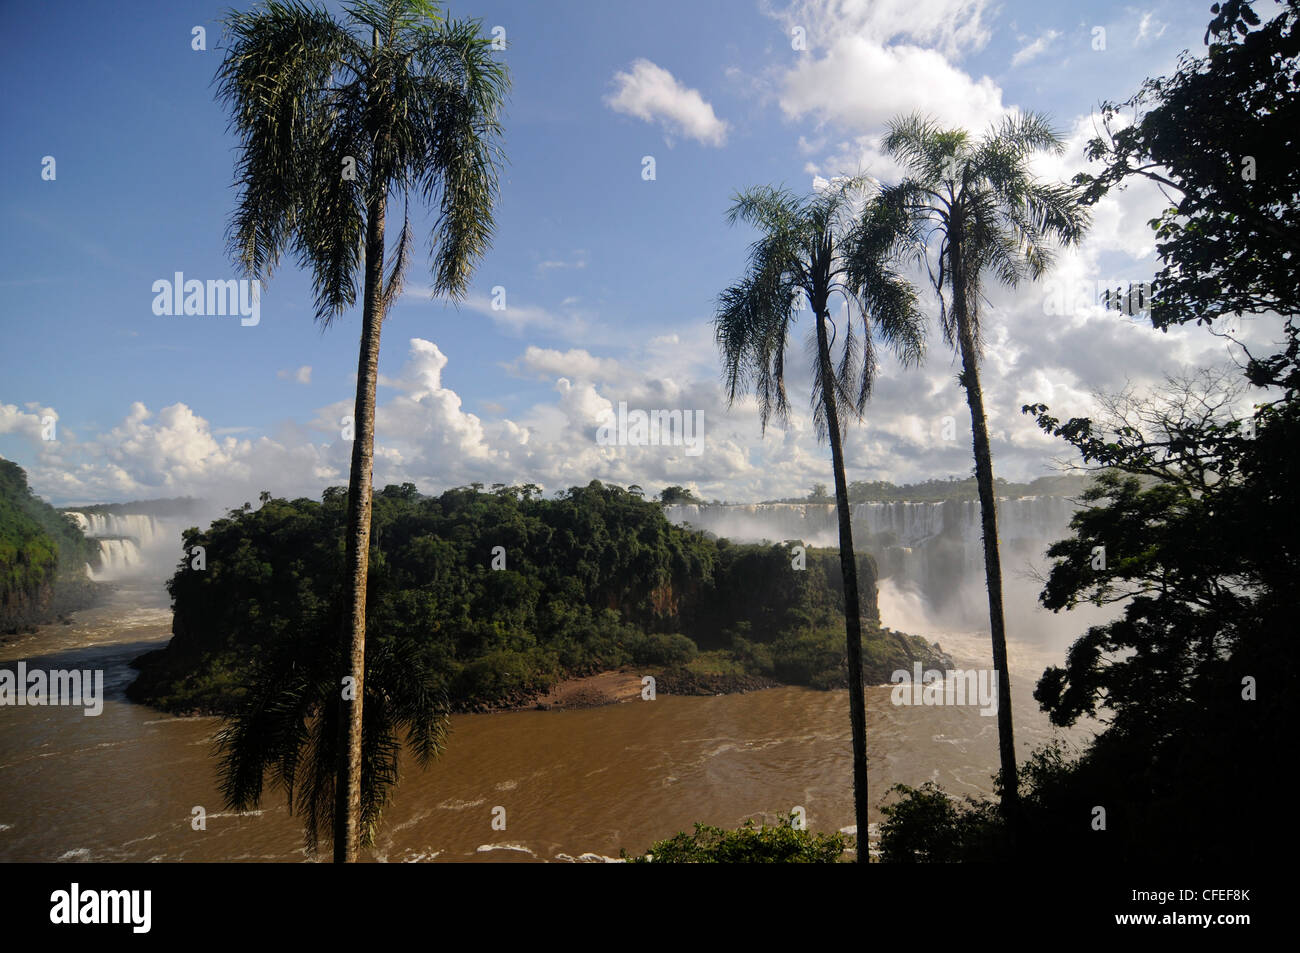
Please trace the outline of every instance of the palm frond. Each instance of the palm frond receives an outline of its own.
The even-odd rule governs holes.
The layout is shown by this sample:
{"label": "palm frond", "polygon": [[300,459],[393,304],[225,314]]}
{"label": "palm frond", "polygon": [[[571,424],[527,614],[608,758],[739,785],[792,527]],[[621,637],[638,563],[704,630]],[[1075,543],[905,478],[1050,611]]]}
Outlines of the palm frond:
{"label": "palm frond", "polygon": [[231,14],[225,19],[227,51],[216,77],[218,99],[231,109],[231,128],[240,140],[236,171],[241,197],[227,234],[231,254],[252,278],[268,277],[293,233],[301,226],[301,210],[317,187],[312,178],[323,166],[332,128],[344,115],[365,67],[365,49],[326,12],[294,1],[271,0],[262,10]]}
{"label": "palm frond", "polygon": [[941,145],[942,130],[934,119],[919,113],[913,113],[892,119],[887,125],[887,132],[882,142],[884,152],[906,167],[911,173],[909,178],[919,185],[932,186],[941,180],[945,157]]}
{"label": "palm frond", "polygon": [[409,219],[409,206],[404,209],[403,224],[388,277],[384,285],[382,295],[385,311],[397,297],[401,294],[414,236]]}
{"label": "palm frond", "polygon": [[416,78],[404,88],[398,106],[403,132],[403,161],[428,201],[440,196],[439,211],[433,234],[433,284],[435,292],[460,297],[466,293],[472,268],[489,250],[494,227],[493,213],[499,190],[499,174],[502,163],[500,114],[509,85],[507,71],[491,50],[491,41],[481,36],[479,21],[453,21],[422,32],[409,53]]}
{"label": "palm frond", "polygon": [[[910,217],[911,227],[897,230],[914,257],[924,261],[940,304],[940,327],[949,346],[957,345],[956,304],[960,305],[978,353],[981,343],[982,275],[986,272],[1002,283],[1013,287],[1026,278],[1037,279],[1053,265],[1053,246],[1078,244],[1091,221],[1074,187],[1040,183],[1030,172],[1027,159],[1038,150],[1061,154],[1064,143],[1043,116],[1025,111],[1002,119],[974,147],[963,130],[944,130],[931,120],[913,115],[896,118],[883,140],[884,150],[905,165],[912,174],[901,184],[882,190],[881,202],[894,214]],[[936,188],[936,168],[949,169],[944,189]],[[964,301],[952,302],[948,297],[957,285],[964,289]]]}
{"label": "palm frond", "polygon": [[983,144],[997,143],[1000,148],[1009,148],[1022,159],[1035,152],[1046,151],[1058,155],[1064,153],[1064,142],[1044,115],[1030,111],[1021,111],[1005,117],[993,125],[983,138]]}
{"label": "palm frond", "polygon": [[[835,401],[842,425],[862,417],[877,374],[877,338],[909,364],[918,362],[923,356],[924,324],[912,285],[894,271],[895,260],[919,254],[919,230],[912,212],[929,193],[919,189],[892,192],[888,198],[873,195],[874,181],[864,175],[835,180],[804,200],[784,189],[761,185],[736,194],[727,217],[732,223],[745,222],[760,228],[760,236],[752,245],[744,278],[721,294],[714,325],[723,360],[723,378],[730,403],[752,387],[758,401],[763,429],[773,416],[783,421],[789,416],[784,376],[785,352],[798,296],[804,295],[813,311],[814,321],[827,320],[831,365],[823,375],[815,324],[808,338],[809,358],[813,368],[811,402],[814,425],[820,439],[827,435],[826,399]],[[838,324],[825,310],[836,293],[845,301],[845,320]],[[823,394],[823,376],[831,382],[830,394]]]}

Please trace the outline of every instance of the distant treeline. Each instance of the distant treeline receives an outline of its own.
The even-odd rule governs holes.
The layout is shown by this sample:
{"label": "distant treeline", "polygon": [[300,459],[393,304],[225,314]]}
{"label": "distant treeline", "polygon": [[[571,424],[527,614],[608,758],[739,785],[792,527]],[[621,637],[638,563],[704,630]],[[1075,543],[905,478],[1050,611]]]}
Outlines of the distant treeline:
{"label": "distant treeline", "polygon": [[[725,687],[726,679],[770,680],[828,688],[845,684],[842,581],[836,551],[807,550],[805,570],[795,569],[787,546],[736,546],[669,524],[660,506],[624,489],[595,482],[544,500],[534,487],[460,488],[425,497],[410,483],[375,493],[367,609],[368,653],[416,654],[442,676],[453,707],[464,710],[521,703],[563,678],[633,664],[678,686],[701,680]],[[228,711],[238,704],[258,668],[285,651],[305,660],[326,657],[339,643],[346,490],[332,487],[317,501],[266,498],[257,510],[247,504],[204,529],[184,533],[186,551],[203,546],[203,570],[184,558],[168,585],[174,604],[173,640],[167,648],[143,657],[131,697],[174,711]],[[858,557],[868,633],[864,640],[868,680],[884,682],[893,670],[942,660],[942,654],[922,640],[878,628],[874,563],[865,555]]]}
{"label": "distant treeline", "polygon": [[98,545],[87,539],[71,520],[31,493],[24,470],[13,462],[0,459],[0,631],[7,632],[53,620],[57,615],[89,603],[94,591],[85,571],[86,564],[98,561]]}
{"label": "distant treeline", "polygon": [[[850,502],[937,502],[979,499],[975,477],[958,478],[954,476],[946,479],[933,479],[918,483],[898,485],[885,481],[853,481],[848,484],[848,497]],[[995,479],[995,493],[1000,498],[1020,498],[1034,496],[1079,496],[1095,480],[1096,474],[1067,473],[1040,477],[1028,483],[1011,482],[1001,478]],[[823,484],[814,486],[806,496],[767,502],[796,503],[819,502],[834,504],[834,496]]]}
{"label": "distant treeline", "polygon": [[202,501],[193,497],[178,497],[152,500],[62,507],[60,512],[79,512],[85,514],[115,515],[140,514],[161,518],[185,517],[194,515],[202,505]]}

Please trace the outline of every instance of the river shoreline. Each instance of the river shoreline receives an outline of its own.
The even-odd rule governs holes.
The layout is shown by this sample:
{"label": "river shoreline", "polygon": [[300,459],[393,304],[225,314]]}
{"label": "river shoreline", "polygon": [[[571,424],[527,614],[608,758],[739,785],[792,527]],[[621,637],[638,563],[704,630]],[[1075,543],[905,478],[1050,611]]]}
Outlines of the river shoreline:
{"label": "river shoreline", "polygon": [[503,705],[469,708],[471,712],[579,710],[648,699],[650,686],[644,679],[653,678],[654,695],[685,696],[711,696],[746,693],[781,686],[785,684],[763,676],[741,675],[698,675],[685,669],[655,670],[640,670],[624,666],[590,675],[560,679],[549,691],[535,694],[522,702]]}
{"label": "river shoreline", "polygon": [[[464,703],[451,706],[451,714],[495,714],[511,712],[585,710],[642,700],[648,685],[641,680],[648,675],[655,679],[654,695],[698,697],[740,694],[792,685],[762,676],[744,675],[699,675],[684,669],[662,671],[635,669],[625,666],[587,675],[562,678],[547,690],[515,693],[500,701]],[[195,708],[169,709],[132,697],[128,691],[126,700],[134,704],[178,718],[199,718],[222,717],[232,713],[224,710]]]}

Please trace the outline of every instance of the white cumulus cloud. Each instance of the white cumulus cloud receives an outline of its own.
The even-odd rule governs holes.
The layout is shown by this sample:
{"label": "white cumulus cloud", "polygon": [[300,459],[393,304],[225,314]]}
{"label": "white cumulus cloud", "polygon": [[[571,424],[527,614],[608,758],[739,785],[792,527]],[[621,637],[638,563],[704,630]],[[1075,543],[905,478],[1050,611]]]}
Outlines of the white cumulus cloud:
{"label": "white cumulus cloud", "polygon": [[1012,66],[1017,67],[1034,59],[1043,53],[1061,34],[1056,30],[1049,30],[1023,46],[1013,55]]}
{"label": "white cumulus cloud", "polygon": [[312,367],[308,365],[304,365],[294,370],[290,370],[284,369],[277,371],[277,378],[284,380],[293,380],[302,384],[309,384],[311,380]]}
{"label": "white cumulus cloud", "polygon": [[705,145],[719,147],[725,144],[729,124],[716,116],[713,108],[697,90],[683,86],[670,72],[647,59],[634,60],[629,70],[616,72],[613,79],[616,89],[604,101],[614,111],[650,122],[657,122],[668,130],[696,140]]}

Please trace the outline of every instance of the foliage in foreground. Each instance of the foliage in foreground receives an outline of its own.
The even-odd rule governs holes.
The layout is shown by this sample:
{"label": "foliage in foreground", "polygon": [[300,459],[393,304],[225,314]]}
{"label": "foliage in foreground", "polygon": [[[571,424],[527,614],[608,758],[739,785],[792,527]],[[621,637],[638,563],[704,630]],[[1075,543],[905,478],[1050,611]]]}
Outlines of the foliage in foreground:
{"label": "foliage in foreground", "polygon": [[[996,801],[986,798],[954,798],[931,780],[916,788],[896,783],[888,793],[897,797],[880,807],[884,818],[880,826],[880,859],[882,863],[936,863],[1008,861],[1017,858],[1011,846],[1006,819]],[[1073,819],[1073,804],[1064,804],[1080,792],[1078,787],[1070,785],[1073,766],[1062,743],[1056,741],[1037,750],[1018,770],[1021,818],[1026,818],[1026,853],[1041,853],[1045,861],[1059,856]],[[1058,819],[1060,829],[1052,832],[1044,828],[1049,819]],[[1095,839],[1091,844],[1073,845],[1084,848],[1101,846]],[[1001,792],[1001,776],[995,777],[995,787]],[[1086,814],[1081,829],[1087,832]]]}
{"label": "foliage in foreground", "polygon": [[693,833],[680,832],[673,837],[654,843],[643,856],[628,857],[625,850],[621,855],[632,863],[834,863],[840,861],[846,849],[852,846],[852,839],[841,833],[825,834],[794,828],[793,816],[775,827],[755,827],[753,820],[747,820],[741,828],[732,830],[696,823]]}

